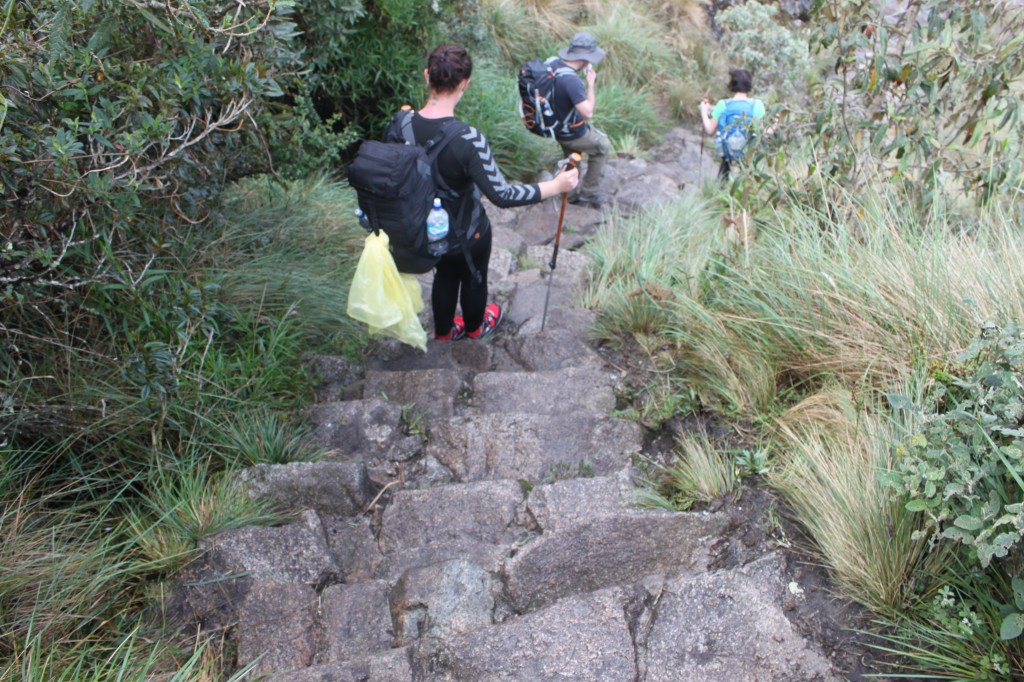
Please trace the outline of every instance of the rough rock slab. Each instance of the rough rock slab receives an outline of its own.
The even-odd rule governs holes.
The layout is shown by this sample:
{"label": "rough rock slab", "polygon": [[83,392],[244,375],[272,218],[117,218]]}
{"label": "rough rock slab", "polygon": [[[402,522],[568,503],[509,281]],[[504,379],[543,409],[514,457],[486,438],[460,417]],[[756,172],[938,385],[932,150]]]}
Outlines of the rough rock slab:
{"label": "rough rock slab", "polygon": [[[572,288],[578,289],[585,284],[589,276],[590,260],[586,255],[571,251],[560,249],[555,268],[556,283],[567,283]],[[545,273],[545,284],[554,247],[531,246],[526,249],[526,256],[529,261],[542,264],[541,270]]]}
{"label": "rough rock slab", "polygon": [[449,417],[454,414],[456,401],[468,387],[471,373],[461,369],[433,369],[398,371],[370,371],[366,373],[364,398],[380,398],[406,405],[413,404],[412,411],[430,418]]}
{"label": "rough rock slab", "polygon": [[624,608],[626,598],[622,590],[606,590],[561,601],[547,609],[448,639],[431,662],[432,673],[425,678],[433,682],[468,681],[593,682],[635,682],[637,678],[634,650]]}
{"label": "rough rock slab", "polygon": [[465,540],[400,550],[386,555],[377,571],[377,577],[393,583],[408,571],[454,560],[463,560],[480,567],[487,572],[495,574],[499,573],[510,553],[512,545],[483,543],[472,540]]}
{"label": "rough rock slab", "polygon": [[743,568],[667,581],[641,661],[648,682],[676,682],[680,680],[701,680],[707,682],[733,682],[740,680],[755,682],[777,682],[793,680],[804,682],[837,682],[841,679],[818,648],[799,634],[784,614],[783,606],[786,587],[783,558],[777,554],[764,557]]}
{"label": "rough rock slab", "polygon": [[516,521],[518,508],[525,496],[522,486],[514,480],[487,481],[419,490],[400,490],[394,493],[391,503],[384,512],[379,540],[382,551],[386,554],[413,548],[470,541],[493,544],[508,542],[517,534]]}
{"label": "rough rock slab", "polygon": [[322,607],[322,643],[316,663],[334,663],[357,658],[389,649],[394,645],[395,634],[388,602],[389,584],[383,581],[372,581],[354,584],[329,586],[321,595]]}
{"label": "rough rock slab", "polygon": [[516,288],[507,312],[508,321],[517,327],[520,335],[539,332],[544,313],[545,300],[548,305],[548,323],[557,318],[571,308],[576,297],[571,282],[559,278],[557,273],[548,295],[548,275],[546,270],[531,269],[516,274]]}
{"label": "rough rock slab", "polygon": [[491,625],[495,603],[494,594],[496,587],[494,578],[482,568],[465,560],[453,560],[406,571],[391,592],[391,608],[398,644],[419,642],[420,652],[434,650],[441,639]]}
{"label": "rough rock slab", "polygon": [[253,679],[261,673],[302,668],[312,665],[317,648],[316,638],[317,594],[311,587],[299,584],[255,583],[241,607],[238,628],[238,666],[243,667],[257,661],[245,679]]}
{"label": "rough rock slab", "polygon": [[[506,348],[512,358],[527,371],[550,371],[572,366],[603,367],[605,362],[586,341],[595,323],[595,315],[589,311],[579,310],[560,311],[557,316],[552,316],[550,311],[544,332],[527,333],[525,329],[517,336],[506,343]],[[529,322],[539,330],[540,318]]]}
{"label": "rough rock slab", "polygon": [[485,197],[481,197],[484,209],[491,223],[493,232],[494,246],[507,249],[515,254],[524,245],[523,238],[516,232],[515,228],[526,208],[520,207],[512,209],[503,209],[496,206]]}
{"label": "rough rock slab", "polygon": [[418,437],[406,435],[402,419],[402,407],[400,403],[374,398],[375,399],[328,403],[324,403],[313,407],[307,415],[311,431],[310,436],[315,443],[335,451],[342,456],[353,456],[368,454],[376,458],[385,458],[397,461],[407,460],[420,450],[421,443]]}
{"label": "rough rock slab", "polygon": [[431,324],[427,324],[428,340],[426,353],[388,337],[384,337],[376,339],[366,358],[366,370],[403,371],[422,369],[466,369],[476,372],[488,371],[492,363],[490,344],[478,343],[456,343],[437,341],[433,339],[433,329]]}
{"label": "rough rock slab", "polygon": [[547,532],[589,521],[601,516],[610,515],[633,508],[637,490],[629,470],[624,469],[615,475],[572,479],[534,486],[526,501],[526,510],[540,530]]}
{"label": "rough rock slab", "polygon": [[281,673],[265,678],[260,682],[411,682],[415,680],[411,663],[411,651],[409,646],[374,655],[362,657],[355,660],[317,665],[308,668]]}
{"label": "rough rock slab", "polygon": [[432,433],[426,450],[448,467],[460,481],[476,481],[488,479],[526,480],[532,483],[584,475],[604,474],[621,469],[642,446],[643,436],[640,425],[625,420],[568,415],[508,414],[485,414],[472,417],[458,417],[439,423]]}
{"label": "rough rock slab", "polygon": [[364,464],[360,462],[345,462],[322,461],[318,462],[297,462],[279,465],[262,464],[251,467],[241,472],[237,479],[249,496],[258,499],[270,500],[278,508],[289,510],[314,509],[319,512],[340,515],[352,515],[360,513],[372,498],[371,484]]}
{"label": "rough rock slab", "polygon": [[631,582],[638,576],[658,573],[665,574],[692,573],[705,570],[707,557],[706,547],[712,537],[726,529],[728,518],[725,514],[678,513],[655,510],[618,512],[546,533],[529,543],[506,564],[508,590],[514,605],[521,612],[535,609],[569,595]]}
{"label": "rough rock slab", "polygon": [[584,414],[598,416],[606,416],[614,409],[616,401],[613,389],[616,379],[613,373],[592,368],[571,368],[549,372],[492,372],[477,376],[473,382],[471,405],[474,411],[482,413]]}
{"label": "rough rock slab", "polygon": [[518,267],[517,257],[511,252],[504,248],[496,248],[492,246],[492,252],[488,267],[488,287],[490,292],[495,293],[507,292],[511,289],[509,278]]}
{"label": "rough rock slab", "polygon": [[306,511],[299,522],[279,527],[249,527],[225,531],[203,539],[199,546],[200,552],[216,554],[216,562],[233,574],[243,574],[259,582],[301,583],[315,588],[341,580],[341,570],[334,560],[327,545],[324,529],[316,512]]}
{"label": "rough rock slab", "polygon": [[616,209],[625,214],[630,214],[645,210],[668,203],[679,198],[682,193],[679,186],[678,176],[655,175],[644,178],[643,182],[625,183],[616,195],[614,202]]}
{"label": "rough rock slab", "polygon": [[515,227],[516,231],[528,245],[546,245],[553,242],[557,229],[559,213],[552,198],[530,206],[519,212],[519,218]]}
{"label": "rough rock slab", "polygon": [[362,396],[362,388],[363,368],[343,357],[317,354],[307,354],[303,359],[314,375],[318,377],[319,382],[315,388],[318,402],[349,400],[357,399]]}
{"label": "rough rock slab", "polygon": [[351,583],[369,580],[375,577],[384,557],[380,550],[368,517],[353,518],[349,517],[323,515],[322,521],[330,551],[341,569],[346,582]]}

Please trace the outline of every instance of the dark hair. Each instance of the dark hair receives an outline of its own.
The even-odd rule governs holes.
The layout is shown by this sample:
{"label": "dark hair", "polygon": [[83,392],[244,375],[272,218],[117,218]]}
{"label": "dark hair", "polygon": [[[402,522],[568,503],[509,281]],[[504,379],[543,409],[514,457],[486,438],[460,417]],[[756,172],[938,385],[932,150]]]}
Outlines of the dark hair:
{"label": "dark hair", "polygon": [[749,93],[752,88],[752,75],[748,70],[742,69],[735,69],[730,71],[730,78],[728,86],[729,91],[735,93]]}
{"label": "dark hair", "polygon": [[427,65],[430,88],[438,92],[451,92],[461,83],[470,77],[472,72],[472,59],[465,49],[456,45],[441,45],[434,50],[429,57]]}

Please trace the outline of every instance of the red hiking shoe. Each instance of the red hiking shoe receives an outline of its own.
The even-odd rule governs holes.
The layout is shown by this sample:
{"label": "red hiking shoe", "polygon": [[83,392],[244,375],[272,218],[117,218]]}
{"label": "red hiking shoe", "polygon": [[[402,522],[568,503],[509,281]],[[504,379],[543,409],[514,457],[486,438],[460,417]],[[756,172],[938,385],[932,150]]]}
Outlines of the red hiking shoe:
{"label": "red hiking shoe", "polygon": [[466,331],[463,316],[456,316],[453,320],[453,326],[447,334],[443,335],[439,335],[435,333],[435,340],[448,341],[456,341],[466,336]]}
{"label": "red hiking shoe", "polygon": [[472,332],[467,333],[468,338],[477,339],[482,338],[489,335],[496,329],[503,319],[503,310],[499,305],[491,303],[485,309],[483,322],[480,327]]}

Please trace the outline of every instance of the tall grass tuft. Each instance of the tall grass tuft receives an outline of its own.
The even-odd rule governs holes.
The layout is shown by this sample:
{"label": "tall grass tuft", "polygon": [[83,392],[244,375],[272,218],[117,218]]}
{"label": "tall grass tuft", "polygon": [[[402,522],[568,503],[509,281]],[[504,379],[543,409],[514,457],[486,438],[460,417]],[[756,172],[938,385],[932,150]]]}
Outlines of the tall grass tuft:
{"label": "tall grass tuft", "polygon": [[696,435],[684,434],[679,438],[675,464],[658,466],[652,481],[638,494],[638,502],[642,505],[674,510],[689,510],[694,503],[709,503],[736,492],[739,483],[736,467],[729,457],[719,452],[704,432]]}
{"label": "tall grass tuft", "polygon": [[133,525],[145,541],[152,532],[159,536],[177,538],[177,542],[171,541],[171,546],[193,547],[204,537],[224,530],[252,525],[266,525],[281,520],[267,504],[239,493],[234,481],[237,466],[222,471],[213,461],[213,456],[193,451],[187,455],[151,471],[147,487],[149,493],[145,503],[153,523],[149,529],[136,521],[139,517],[132,515]]}
{"label": "tall grass tuft", "polygon": [[223,428],[218,440],[221,453],[228,462],[238,462],[250,465],[265,463],[274,464],[315,460],[322,452],[304,437],[307,429],[265,409],[257,409],[238,416]]}
{"label": "tall grass tuft", "polygon": [[886,386],[929,360],[946,358],[969,342],[985,319],[1024,319],[1024,271],[1017,266],[1024,239],[1009,213],[994,207],[967,225],[955,214],[918,215],[896,195],[877,194],[825,214],[806,206],[791,206],[751,223],[750,240],[729,239],[735,229],[723,227],[712,205],[692,197],[663,212],[637,218],[625,225],[614,225],[595,239],[596,273],[587,299],[601,311],[600,333],[608,339],[629,331],[636,320],[659,330],[677,351],[682,369],[708,404],[731,406],[749,415],[771,411],[777,388],[792,387],[808,393],[831,376],[848,385]]}
{"label": "tall grass tuft", "polygon": [[776,432],[781,454],[767,481],[783,495],[796,517],[808,530],[817,548],[832,571],[837,585],[846,595],[875,610],[898,609],[913,592],[919,571],[939,568],[950,558],[944,553],[929,553],[927,540],[913,536],[921,527],[920,518],[904,509],[905,500],[881,479],[891,469],[894,444],[906,429],[895,422],[859,409],[848,390],[834,385],[800,402],[776,420]]}
{"label": "tall grass tuft", "polygon": [[576,23],[580,15],[579,3],[568,0],[553,0],[549,2],[540,2],[517,0],[482,0],[481,5],[483,15],[504,59],[509,63],[518,64],[534,58],[543,58],[554,54],[574,32]]}
{"label": "tall grass tuft", "polygon": [[275,315],[289,315],[300,333],[305,349],[355,353],[362,347],[365,337],[358,324],[346,315],[348,288],[365,235],[353,215],[355,207],[354,195],[344,184],[321,178],[294,182],[280,181],[264,176],[238,183],[226,199],[225,219],[227,224],[221,239],[211,250],[205,264],[222,276],[222,296],[230,303],[250,306],[253,302]]}

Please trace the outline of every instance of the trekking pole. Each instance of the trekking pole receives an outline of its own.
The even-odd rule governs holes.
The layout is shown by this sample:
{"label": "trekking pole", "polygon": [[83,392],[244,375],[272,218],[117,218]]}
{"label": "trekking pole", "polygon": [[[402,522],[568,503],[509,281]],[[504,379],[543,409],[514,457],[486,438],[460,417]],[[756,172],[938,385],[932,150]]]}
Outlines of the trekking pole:
{"label": "trekking pole", "polygon": [[[561,206],[554,245],[552,257],[550,263],[549,281],[545,299],[542,320],[541,331],[544,332],[551,292],[553,279],[553,275],[556,265],[564,219],[565,211],[568,197],[568,193],[563,193],[561,202]],[[565,161],[563,165],[563,170],[575,168],[581,160],[581,156],[574,151]]]}
{"label": "trekking pole", "polygon": [[704,152],[704,133],[703,128],[700,132],[700,151],[698,173],[698,183],[703,179],[702,167]]}

